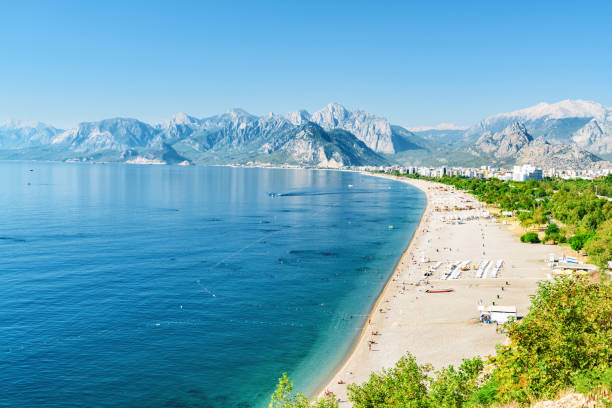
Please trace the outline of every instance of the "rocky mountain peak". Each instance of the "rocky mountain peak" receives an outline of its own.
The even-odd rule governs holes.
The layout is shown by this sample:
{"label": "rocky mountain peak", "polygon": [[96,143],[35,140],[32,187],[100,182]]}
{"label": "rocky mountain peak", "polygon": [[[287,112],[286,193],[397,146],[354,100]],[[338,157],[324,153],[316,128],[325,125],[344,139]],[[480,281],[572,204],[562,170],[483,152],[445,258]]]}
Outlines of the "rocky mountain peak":
{"label": "rocky mountain peak", "polygon": [[359,111],[351,112],[341,105],[336,103],[330,103],[324,108],[312,114],[310,120],[319,125],[326,130],[338,129],[342,129],[352,133],[360,140],[362,140],[368,147],[377,152],[391,154],[395,153],[395,148],[392,139],[392,132],[390,123],[385,119],[376,116],[363,111]]}
{"label": "rocky mountain peak", "polygon": [[171,118],[163,123],[161,127],[167,128],[171,126],[182,125],[191,125],[197,123],[198,120],[194,117],[182,112],[179,112],[171,117]]}
{"label": "rocky mountain peak", "polygon": [[483,133],[476,143],[476,148],[481,150],[486,153],[491,154],[495,157],[501,159],[509,158],[517,154],[519,150],[533,141],[533,137],[528,133],[524,124],[520,122],[513,122],[500,132],[493,133],[487,132]]}
{"label": "rocky mountain peak", "polygon": [[529,141],[533,140],[533,137],[528,133],[524,123],[520,122],[514,122],[501,133],[508,135],[512,137],[523,138]]}
{"label": "rocky mountain peak", "polygon": [[571,100],[567,99],[551,104],[543,102],[531,107],[526,108],[506,113],[499,114],[486,119],[507,118],[520,118],[525,121],[543,118],[555,119],[572,118],[588,118],[592,117],[597,118],[604,118],[610,109],[596,102],[581,100]]}
{"label": "rocky mountain peak", "polygon": [[520,150],[517,159],[516,164],[537,163],[539,167],[546,168],[560,168],[558,167],[578,169],[589,167],[599,163],[606,164],[601,158],[591,153],[580,148],[574,144],[568,144],[554,145],[542,140],[536,140],[531,143]]}
{"label": "rocky mountain peak", "polygon": [[576,131],[572,136],[571,140],[581,147],[595,153],[608,155],[612,154],[612,123],[608,122],[600,123],[597,119],[593,119],[584,126]]}
{"label": "rocky mountain peak", "polygon": [[240,108],[232,108],[226,112],[224,116],[228,116],[235,120],[238,119],[247,118],[251,118],[254,116]]}
{"label": "rocky mountain peak", "polygon": [[22,129],[57,129],[52,126],[46,124],[39,121],[35,121],[19,120],[10,119],[0,123],[0,128],[5,129],[15,129],[13,130]]}
{"label": "rocky mountain peak", "polygon": [[310,121],[310,117],[311,115],[305,110],[299,110],[297,111],[291,112],[287,114],[286,118],[290,122],[295,125],[302,125],[309,122]]}
{"label": "rocky mountain peak", "polygon": [[612,154],[612,108],[603,105],[592,101],[580,100],[564,100],[554,103],[542,103],[522,109],[490,116],[468,129],[464,135],[467,142],[475,141],[481,136],[488,132],[492,134],[501,131],[513,122],[520,122],[524,124],[530,135],[537,139],[543,139],[553,144],[561,144],[576,143],[582,148],[597,154],[607,155]]}
{"label": "rocky mountain peak", "polygon": [[54,137],[63,131],[52,126],[36,121],[25,121],[9,120],[4,122],[0,122],[0,149],[13,149],[26,148],[49,144]]}
{"label": "rocky mountain peak", "polygon": [[311,118],[312,121],[319,124],[323,127],[329,129],[340,127],[341,124],[346,120],[350,113],[345,107],[339,104],[335,103],[330,103],[324,108],[314,113]]}

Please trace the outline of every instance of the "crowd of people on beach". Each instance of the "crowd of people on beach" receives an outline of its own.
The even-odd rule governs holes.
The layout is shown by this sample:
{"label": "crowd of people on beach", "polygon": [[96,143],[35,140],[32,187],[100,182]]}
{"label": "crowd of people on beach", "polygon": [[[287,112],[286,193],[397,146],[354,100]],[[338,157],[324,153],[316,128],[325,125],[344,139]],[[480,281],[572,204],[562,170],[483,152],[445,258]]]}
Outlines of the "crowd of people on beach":
{"label": "crowd of people on beach", "polygon": [[[425,256],[426,252],[433,253],[434,242],[449,241],[449,233],[447,225],[432,223],[432,209],[434,204],[431,200],[436,198],[440,192],[428,190],[428,207],[423,216],[421,225],[415,233],[408,251],[402,257],[391,279],[392,291],[385,290],[374,311],[363,330],[363,344],[367,343],[367,352],[368,358],[381,358],[373,352],[379,351],[386,345],[380,336],[384,335],[378,326],[392,315],[386,315],[391,311],[396,299],[401,296],[408,296],[412,297],[411,303],[419,301],[419,294],[426,292],[423,286],[433,289],[437,278],[432,275],[436,269],[432,266],[435,262]],[[478,224],[479,230],[476,236],[482,240],[482,253],[486,254],[486,244],[487,240],[485,227],[486,223],[481,222],[481,214],[485,214],[482,207],[475,204],[473,211],[478,212],[479,216],[469,217],[469,214],[465,215],[465,223]],[[437,245],[434,254],[438,254],[439,262],[453,262],[449,255],[461,253],[460,246],[451,246],[447,245]],[[491,317],[482,315],[478,319],[479,323],[486,324],[496,323],[496,333],[502,333],[498,323],[491,321]],[[337,384],[346,384],[343,378],[336,377]],[[424,277],[423,267],[432,272]],[[332,391],[326,390],[325,395],[334,395]],[[347,371],[345,375],[353,375]],[[456,199],[462,200],[457,194]],[[448,256],[443,256],[444,251]],[[477,320],[476,314],[473,321]],[[451,206],[450,212],[454,211]],[[471,265],[470,270],[475,267]],[[481,246],[480,241],[477,246]]]}

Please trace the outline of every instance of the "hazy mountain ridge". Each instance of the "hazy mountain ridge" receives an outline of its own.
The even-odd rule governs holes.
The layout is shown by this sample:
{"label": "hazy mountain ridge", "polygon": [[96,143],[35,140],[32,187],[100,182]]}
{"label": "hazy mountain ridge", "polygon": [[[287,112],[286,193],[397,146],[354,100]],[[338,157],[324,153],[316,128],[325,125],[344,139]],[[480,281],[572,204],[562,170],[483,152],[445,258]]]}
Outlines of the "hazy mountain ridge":
{"label": "hazy mountain ridge", "polygon": [[492,154],[495,158],[502,159],[506,159],[515,156],[517,153],[531,142],[533,138],[527,131],[523,123],[515,122],[500,132],[492,134],[488,131],[484,132],[475,143],[475,148],[485,153]]}
{"label": "hazy mountain ridge", "polygon": [[516,161],[517,164],[538,163],[538,166],[545,168],[566,168],[575,169],[599,167],[601,166],[608,167],[610,163],[602,160],[601,158],[581,148],[574,144],[562,144],[554,145],[542,140],[535,140],[526,147],[519,151],[519,155]]}
{"label": "hazy mountain ridge", "polygon": [[351,133],[340,129],[336,129],[326,132],[319,126],[311,123],[306,125],[292,138],[278,150],[289,154],[293,162],[323,167],[335,167],[369,165],[379,165],[386,164],[386,160],[366,146],[364,142],[358,139]]}
{"label": "hazy mountain ridge", "polygon": [[30,122],[8,121],[0,124],[0,149],[20,149],[44,145],[48,145],[62,130],[40,122]]}
{"label": "hazy mountain ridge", "polygon": [[311,114],[304,109],[283,115],[272,114],[257,116],[240,109],[234,109],[219,115],[201,118],[179,113],[161,123],[153,125],[131,118],[115,118],[94,122],[82,122],[75,129],[64,130],[36,122],[0,122],[0,158],[103,161],[156,162],[174,163],[185,161],[201,164],[247,163],[252,161],[326,166],[394,163],[412,165],[426,165],[439,164],[475,166],[494,163],[510,165],[527,157],[535,163],[550,163],[550,157],[564,157],[578,165],[581,157],[588,166],[601,160],[598,154],[612,156],[612,109],[594,102],[582,101],[562,101],[555,104],[542,103],[532,107],[488,117],[466,130],[453,125],[409,129],[391,124],[388,120],[360,110],[352,111],[334,102]]}
{"label": "hazy mountain ridge", "polygon": [[349,111],[341,105],[334,103],[328,105],[323,109],[311,114],[310,121],[315,123],[327,130],[338,129],[342,129],[352,133],[374,151],[382,153],[391,154],[396,152],[394,144],[393,146],[391,125],[386,119],[377,117],[366,112],[360,110],[353,112]]}
{"label": "hazy mountain ridge", "polygon": [[56,136],[51,142],[52,144],[63,145],[76,152],[90,153],[102,150],[110,150],[121,151],[128,150],[132,148],[139,148],[154,147],[158,142],[158,133],[154,127],[138,120],[127,118],[115,118],[113,119],[108,119],[97,122],[86,122],[82,123],[75,129],[65,131]]}
{"label": "hazy mountain ridge", "polygon": [[574,143],[552,144],[542,139],[535,139],[527,130],[525,125],[520,122],[514,122],[501,131],[493,134],[489,131],[484,132],[474,145],[473,152],[478,155],[482,154],[489,157],[490,162],[502,165],[514,163],[521,164],[534,163],[544,168],[569,168],[576,169],[595,166],[605,163],[601,158],[592,153],[582,149]]}
{"label": "hazy mountain ridge", "polygon": [[541,103],[532,107],[488,117],[465,131],[466,141],[475,141],[488,131],[492,134],[499,132],[508,127],[511,123],[518,122],[523,124],[528,132],[536,139],[544,140],[552,144],[561,144],[574,143],[580,147],[595,154],[612,154],[612,109],[594,102],[578,100],[566,100],[553,104]]}
{"label": "hazy mountain ridge", "polygon": [[170,162],[187,161],[197,163],[241,163],[253,160],[287,161],[296,164],[331,166],[347,165],[385,164],[388,160],[373,152],[395,151],[393,141],[402,149],[419,147],[407,140],[412,134],[404,129],[396,129],[394,134],[388,121],[361,111],[351,112],[337,104],[331,104],[312,115],[305,111],[298,111],[285,116],[270,114],[261,117],[250,114],[240,109],[233,109],[223,114],[200,119],[180,112],[167,120],[154,126],[138,120],[129,118],[115,118],[94,122],[82,122],[75,129],[63,130],[43,126],[38,130],[20,131],[14,126],[0,134],[7,142],[0,145],[0,157],[27,157],[27,149],[33,145],[42,146],[49,145],[55,152],[51,158],[97,161],[168,162],[164,157],[174,157]]}

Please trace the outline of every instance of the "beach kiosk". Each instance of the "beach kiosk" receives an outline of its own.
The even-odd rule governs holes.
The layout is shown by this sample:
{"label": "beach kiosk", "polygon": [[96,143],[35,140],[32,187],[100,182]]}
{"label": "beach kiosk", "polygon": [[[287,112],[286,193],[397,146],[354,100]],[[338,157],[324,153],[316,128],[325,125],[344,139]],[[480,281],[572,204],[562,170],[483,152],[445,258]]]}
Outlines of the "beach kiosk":
{"label": "beach kiosk", "polygon": [[478,309],[480,313],[480,317],[479,321],[489,323],[494,323],[503,324],[507,322],[512,318],[516,321],[517,317],[516,306],[506,306],[492,305],[484,309],[484,307],[479,305]]}
{"label": "beach kiosk", "polygon": [[576,273],[579,274],[584,274],[593,272],[598,270],[597,266],[589,264],[577,263],[579,264],[569,263],[560,263],[555,266],[555,269],[553,269],[553,273],[557,275],[568,275]]}
{"label": "beach kiosk", "polygon": [[515,306],[499,306],[489,306],[489,310],[492,322],[496,322],[500,324],[506,323],[511,317],[515,320],[517,319],[517,314]]}

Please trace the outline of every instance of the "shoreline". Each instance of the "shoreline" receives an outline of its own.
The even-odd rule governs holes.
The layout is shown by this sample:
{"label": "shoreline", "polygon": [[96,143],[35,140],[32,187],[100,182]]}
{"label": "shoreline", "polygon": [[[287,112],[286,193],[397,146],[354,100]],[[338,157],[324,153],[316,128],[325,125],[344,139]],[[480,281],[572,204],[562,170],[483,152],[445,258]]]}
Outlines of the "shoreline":
{"label": "shoreline", "polygon": [[[430,200],[427,192],[418,187],[408,183],[413,187],[421,191],[425,196],[425,206],[418,223],[412,235],[388,279],[379,293],[375,302],[370,310],[358,337],[345,357],[331,376],[326,376],[328,377],[323,383],[326,385],[308,398],[312,399],[324,395],[329,383],[341,372],[342,372],[357,351],[360,345],[364,339],[370,326],[369,322],[372,320],[392,282],[399,268],[403,263],[405,257],[410,253],[411,247],[417,238],[422,229],[426,214],[430,208]],[[395,180],[401,182],[395,178],[387,177],[365,172],[357,172],[360,174],[372,177],[377,177]]]}
{"label": "shoreline", "polygon": [[[426,197],[426,205],[416,230],[371,310],[358,338],[342,363],[315,397],[321,397],[329,390],[340,400],[340,408],[353,406],[347,399],[347,384],[366,382],[371,373],[392,367],[408,350],[416,357],[419,364],[431,363],[436,369],[452,364],[460,364],[462,359],[495,354],[495,345],[505,342],[505,336],[498,334],[494,325],[478,324],[478,304],[486,306],[494,302],[516,306],[519,316],[526,314],[530,304],[529,295],[537,289],[537,281],[547,278],[545,259],[550,253],[559,252],[560,248],[537,244],[529,245],[521,243],[507,227],[493,219],[479,215],[486,211],[483,204],[469,194],[443,184],[379,174],[361,173],[369,176],[386,178],[406,183],[422,191]],[[484,259],[503,260],[504,264],[497,278],[479,279],[472,267],[462,272],[458,279],[441,280],[441,273],[447,269],[447,264],[467,260],[470,265],[477,265]],[[441,202],[455,203],[470,202],[474,209],[464,211],[439,209]],[[425,294],[424,289],[440,285],[454,288],[454,292],[445,294]],[[423,273],[436,262],[443,262],[434,274],[423,281]],[[465,217],[466,221],[448,222],[448,217]]]}

